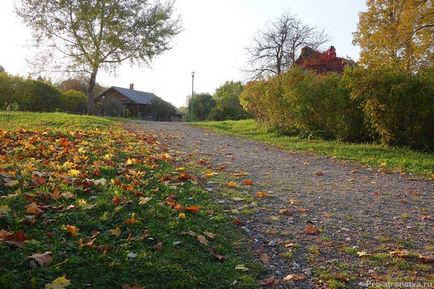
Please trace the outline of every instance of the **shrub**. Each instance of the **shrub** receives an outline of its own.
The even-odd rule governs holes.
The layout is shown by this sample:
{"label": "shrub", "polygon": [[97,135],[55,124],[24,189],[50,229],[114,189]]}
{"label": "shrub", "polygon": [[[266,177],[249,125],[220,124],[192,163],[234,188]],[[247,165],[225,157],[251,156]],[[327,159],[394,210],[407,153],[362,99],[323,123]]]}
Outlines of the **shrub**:
{"label": "shrub", "polygon": [[390,65],[367,69],[359,67],[346,71],[345,76],[346,85],[351,91],[352,98],[360,102],[366,118],[374,131],[379,137],[381,143],[396,146],[405,146],[432,151],[434,147],[433,139],[434,107],[434,67],[426,68],[416,73],[407,72],[396,66]]}
{"label": "shrub", "polygon": [[87,109],[87,97],[83,92],[75,90],[68,90],[66,91],[61,93],[60,96],[60,110],[71,113],[77,113],[82,114],[86,113]]}

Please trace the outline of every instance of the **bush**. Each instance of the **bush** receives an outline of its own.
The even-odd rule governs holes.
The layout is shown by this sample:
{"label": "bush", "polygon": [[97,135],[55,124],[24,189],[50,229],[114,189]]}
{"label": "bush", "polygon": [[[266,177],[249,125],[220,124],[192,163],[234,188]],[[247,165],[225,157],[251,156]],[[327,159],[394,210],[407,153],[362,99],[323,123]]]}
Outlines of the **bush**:
{"label": "bush", "polygon": [[338,139],[344,141],[365,141],[369,139],[369,134],[364,125],[364,117],[358,103],[350,98],[350,91],[342,84],[342,76],[336,73],[329,73],[319,75],[309,71],[305,71],[298,68],[293,68],[282,75],[283,90],[284,96],[288,104],[287,108],[292,112],[292,119],[288,125],[292,123],[292,125],[301,131],[302,135],[312,137],[319,137],[327,139]]}
{"label": "bush", "polygon": [[239,82],[227,81],[221,86],[217,89],[213,96],[214,100],[215,98],[216,106],[212,110],[209,116],[210,119],[221,121],[222,120],[236,120],[243,119],[247,118],[248,114],[243,108],[240,103],[240,95],[243,90],[243,85]]}
{"label": "bush", "polygon": [[418,149],[433,151],[434,147],[433,137],[434,109],[434,67],[426,68],[416,73],[407,72],[396,66],[390,65],[367,69],[360,67],[346,71],[345,76],[346,85],[351,91],[352,98],[360,102],[366,118],[374,131],[379,137],[381,143],[396,146],[407,146]]}
{"label": "bush", "polygon": [[60,110],[64,111],[65,112],[82,114],[86,113],[87,109],[87,96],[83,93],[79,91],[75,90],[68,90],[60,94]]}
{"label": "bush", "polygon": [[334,138],[346,141],[365,141],[369,139],[369,134],[364,125],[364,117],[357,101],[350,98],[350,92],[342,83],[341,75],[334,73],[320,75],[302,69],[298,67],[294,67],[284,73],[267,81],[250,82],[241,94],[242,104],[257,120],[276,130],[282,134],[298,134],[303,137],[319,137],[329,139]]}

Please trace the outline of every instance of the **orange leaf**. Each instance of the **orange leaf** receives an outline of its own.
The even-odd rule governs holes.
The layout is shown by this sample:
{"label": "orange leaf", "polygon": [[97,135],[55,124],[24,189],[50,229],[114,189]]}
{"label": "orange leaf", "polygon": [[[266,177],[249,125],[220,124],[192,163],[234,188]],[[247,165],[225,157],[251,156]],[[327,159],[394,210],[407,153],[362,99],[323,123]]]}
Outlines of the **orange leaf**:
{"label": "orange leaf", "polygon": [[259,198],[263,198],[268,196],[267,193],[260,191],[258,192],[257,193],[256,191],[255,196]]}
{"label": "orange leaf", "polygon": [[318,229],[316,227],[313,223],[308,223],[305,228],[304,231],[306,234],[315,235],[319,233]]}
{"label": "orange leaf", "polygon": [[65,225],[65,229],[71,236],[75,237],[79,235],[79,228],[73,225]]}
{"label": "orange leaf", "polygon": [[245,179],[247,180],[243,180],[243,184],[247,186],[249,186],[253,184],[253,181],[249,179]]}
{"label": "orange leaf", "polygon": [[192,206],[187,207],[186,206],[185,211],[195,213],[199,213],[200,209],[200,206],[196,205],[192,205]]}
{"label": "orange leaf", "polygon": [[43,213],[43,212],[38,206],[35,202],[33,202],[27,206],[26,207],[26,213],[33,215],[39,215]]}
{"label": "orange leaf", "polygon": [[125,220],[126,225],[127,224],[133,224],[139,222],[139,220],[134,217],[132,217]]}

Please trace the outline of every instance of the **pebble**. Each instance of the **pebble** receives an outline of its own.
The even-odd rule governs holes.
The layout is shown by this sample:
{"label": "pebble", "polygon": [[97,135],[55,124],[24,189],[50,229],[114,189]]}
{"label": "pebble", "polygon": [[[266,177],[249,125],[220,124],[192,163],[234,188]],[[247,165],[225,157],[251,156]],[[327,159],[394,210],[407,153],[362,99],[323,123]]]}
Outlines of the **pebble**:
{"label": "pebble", "polygon": [[311,276],[312,274],[312,269],[310,268],[305,268],[307,269],[303,269],[302,272],[306,275]]}
{"label": "pebble", "polygon": [[301,268],[300,264],[296,263],[298,262],[293,262],[292,265],[293,269],[296,270],[300,269]]}
{"label": "pebble", "polygon": [[248,227],[243,226],[241,227],[246,233],[250,233],[250,229],[246,228]]}
{"label": "pebble", "polygon": [[268,245],[270,247],[275,247],[276,246],[276,242],[273,240],[269,242]]}

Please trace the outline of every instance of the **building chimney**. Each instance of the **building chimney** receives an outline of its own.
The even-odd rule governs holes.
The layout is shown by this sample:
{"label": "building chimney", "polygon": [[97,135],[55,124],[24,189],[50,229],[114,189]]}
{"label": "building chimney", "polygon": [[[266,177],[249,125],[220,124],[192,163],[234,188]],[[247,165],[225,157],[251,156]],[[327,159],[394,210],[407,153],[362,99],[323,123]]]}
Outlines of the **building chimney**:
{"label": "building chimney", "polygon": [[134,90],[134,83],[130,83],[129,88],[130,90]]}

